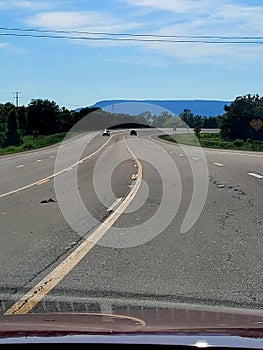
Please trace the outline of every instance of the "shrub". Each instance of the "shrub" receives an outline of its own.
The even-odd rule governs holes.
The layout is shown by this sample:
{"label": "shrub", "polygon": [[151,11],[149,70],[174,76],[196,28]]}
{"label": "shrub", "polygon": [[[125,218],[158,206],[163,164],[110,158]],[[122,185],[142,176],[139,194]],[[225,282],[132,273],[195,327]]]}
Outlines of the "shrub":
{"label": "shrub", "polygon": [[241,139],[237,139],[233,141],[233,145],[239,147],[240,147],[244,145],[244,141]]}

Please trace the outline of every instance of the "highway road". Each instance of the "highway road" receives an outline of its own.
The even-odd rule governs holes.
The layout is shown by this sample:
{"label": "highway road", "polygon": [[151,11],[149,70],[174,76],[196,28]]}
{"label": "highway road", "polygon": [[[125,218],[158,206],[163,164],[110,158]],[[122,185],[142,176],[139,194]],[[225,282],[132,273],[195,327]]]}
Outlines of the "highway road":
{"label": "highway road", "polygon": [[120,130],[107,137],[95,132],[78,135],[56,146],[0,158],[0,236],[0,310],[1,314],[58,311],[75,311],[116,312],[121,308],[128,310],[140,307],[165,307],[172,304],[217,305],[261,309],[263,304],[263,263],[262,259],[263,243],[263,153],[207,149],[174,144],[160,139],[158,135],[169,130],[139,130],[138,136],[130,136],[128,130]]}

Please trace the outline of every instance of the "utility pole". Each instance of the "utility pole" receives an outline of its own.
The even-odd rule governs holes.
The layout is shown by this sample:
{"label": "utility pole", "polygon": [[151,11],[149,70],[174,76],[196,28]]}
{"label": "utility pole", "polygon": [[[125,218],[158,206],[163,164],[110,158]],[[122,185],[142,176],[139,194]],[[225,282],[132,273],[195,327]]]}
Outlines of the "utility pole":
{"label": "utility pole", "polygon": [[19,101],[20,95],[19,96],[20,92],[16,91],[18,92],[14,92],[15,96],[14,97],[16,101],[16,107],[20,106],[19,105]]}

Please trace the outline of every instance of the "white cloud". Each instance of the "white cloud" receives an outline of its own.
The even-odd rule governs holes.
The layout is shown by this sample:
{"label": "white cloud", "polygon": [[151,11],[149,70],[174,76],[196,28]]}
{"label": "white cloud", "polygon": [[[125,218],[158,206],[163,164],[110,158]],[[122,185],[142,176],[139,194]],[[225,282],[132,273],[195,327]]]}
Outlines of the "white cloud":
{"label": "white cloud", "polygon": [[170,60],[175,59],[183,63],[196,64],[202,63],[203,64],[223,65],[236,66],[243,66],[243,67],[255,64],[257,62],[262,62],[263,52],[263,46],[254,47],[256,46],[244,46],[236,44],[215,44],[193,43],[186,43],[170,44],[162,43],[160,44],[153,44],[147,49],[161,53],[163,56],[170,57]]}
{"label": "white cloud", "polygon": [[[156,12],[160,19],[160,24],[159,28],[155,25],[155,29],[154,34],[164,35],[187,36],[263,36],[263,7],[250,5],[237,5],[235,1],[221,0],[214,2],[203,0],[198,1],[184,0],[123,0],[127,3],[141,7],[149,8]],[[229,64],[234,65],[238,62],[247,65],[262,61],[263,46],[259,45],[245,44],[213,44],[191,43],[146,43],[144,47],[169,56],[180,61],[191,63],[196,63]],[[162,21],[162,13],[166,12],[167,24]]]}
{"label": "white cloud", "polygon": [[55,6],[54,1],[52,4],[52,1],[40,1],[20,0],[0,0],[0,10],[20,9],[27,10],[41,10],[54,7]]}
{"label": "white cloud", "polygon": [[115,18],[109,14],[100,12],[92,11],[76,11],[70,12],[58,11],[56,12],[45,12],[39,13],[33,17],[26,19],[26,24],[32,26],[53,29],[78,30],[100,32],[104,32],[108,31],[115,32],[120,32],[123,30],[129,30],[135,28],[139,28],[140,24],[136,22],[129,22],[123,21],[119,18]]}
{"label": "white cloud", "polygon": [[4,49],[10,47],[10,44],[8,43],[0,43],[0,49]]}
{"label": "white cloud", "polygon": [[0,41],[0,50],[1,50],[5,52],[9,52],[17,54],[25,54],[26,52],[26,50],[21,48],[16,47],[12,45],[9,43],[2,42],[2,44]]}
{"label": "white cloud", "polygon": [[226,25],[227,28],[232,30],[232,33],[228,33],[230,34],[256,35],[262,35],[263,33],[262,23],[263,19],[263,6],[245,6],[229,5],[227,4],[214,11],[211,16],[211,19],[222,26],[222,30]]}
{"label": "white cloud", "polygon": [[211,7],[215,5],[210,1],[211,2],[206,1],[182,0],[161,0],[163,1],[157,0],[123,0],[126,2],[130,4],[130,5],[151,8],[156,10],[169,11],[170,11],[178,13],[185,13],[195,11],[201,11],[206,10],[206,12],[209,11],[210,6]]}
{"label": "white cloud", "polygon": [[[263,6],[239,5],[233,0],[219,0],[215,3],[207,0],[196,1],[190,0],[118,0],[129,5],[123,13],[111,12],[109,8],[102,11],[70,11],[40,12],[26,19],[25,23],[29,26],[55,30],[60,29],[93,32],[113,32],[117,33],[128,32],[166,35],[189,36],[244,36],[263,35]],[[165,56],[191,63],[196,62],[225,64],[227,61],[231,64],[239,60],[245,64],[250,64],[262,59],[262,46],[227,44],[176,43],[130,42],[73,40],[74,44],[88,45],[96,47],[112,47],[121,46],[127,48],[137,47],[151,56],[153,52],[161,57],[156,56],[156,62],[161,65],[161,59]],[[145,13],[141,11],[136,17],[136,9],[148,9]]]}

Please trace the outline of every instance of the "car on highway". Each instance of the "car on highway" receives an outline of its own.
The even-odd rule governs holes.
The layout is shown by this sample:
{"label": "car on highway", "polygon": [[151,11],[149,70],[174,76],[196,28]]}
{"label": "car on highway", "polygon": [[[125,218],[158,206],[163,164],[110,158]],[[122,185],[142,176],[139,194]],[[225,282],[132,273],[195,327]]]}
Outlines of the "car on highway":
{"label": "car on highway", "polygon": [[130,135],[133,136],[137,136],[137,131],[135,129],[131,129],[130,131]]}
{"label": "car on highway", "polygon": [[110,130],[108,129],[104,129],[102,132],[102,136],[110,136]]}
{"label": "car on highway", "polygon": [[0,0],[0,53],[1,57],[0,112],[0,345],[27,346],[52,345],[133,347],[138,345],[146,350],[193,349],[263,349],[263,95],[263,0],[257,0],[164,0],[107,0],[101,1],[65,0],[52,1],[48,0]]}

